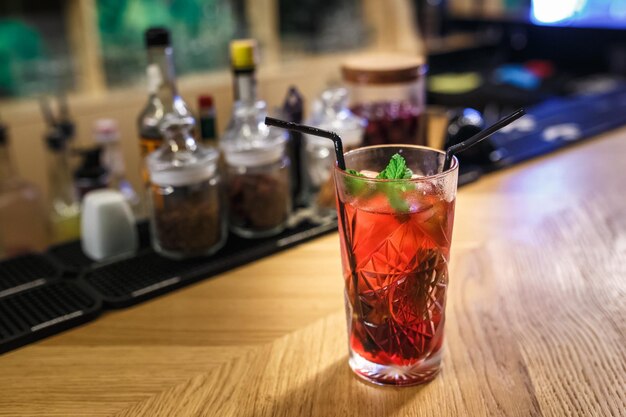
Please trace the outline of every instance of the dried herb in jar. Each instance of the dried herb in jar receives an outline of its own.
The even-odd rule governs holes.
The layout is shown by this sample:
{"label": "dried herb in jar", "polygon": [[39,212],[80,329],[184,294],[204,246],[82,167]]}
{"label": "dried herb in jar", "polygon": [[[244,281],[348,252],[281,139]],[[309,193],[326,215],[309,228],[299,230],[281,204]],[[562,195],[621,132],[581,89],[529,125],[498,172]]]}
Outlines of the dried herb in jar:
{"label": "dried herb in jar", "polygon": [[290,193],[288,180],[268,174],[245,174],[233,176],[230,181],[229,197],[230,199],[231,221],[238,226],[258,230],[270,229],[281,226],[286,220],[289,214]]}
{"label": "dried herb in jar", "polygon": [[224,232],[221,223],[221,216],[218,198],[208,198],[201,195],[191,196],[184,198],[179,198],[173,195],[162,196],[163,200],[162,204],[155,204],[154,212],[155,230],[161,248],[168,251],[191,253],[200,252],[212,247],[220,241]]}

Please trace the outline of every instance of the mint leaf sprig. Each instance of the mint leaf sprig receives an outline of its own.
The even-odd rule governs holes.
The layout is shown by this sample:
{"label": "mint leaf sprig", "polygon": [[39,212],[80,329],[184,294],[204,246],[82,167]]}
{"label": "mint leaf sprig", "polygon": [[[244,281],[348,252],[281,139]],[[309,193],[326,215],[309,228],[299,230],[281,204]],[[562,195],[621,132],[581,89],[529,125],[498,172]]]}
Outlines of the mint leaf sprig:
{"label": "mint leaf sprig", "polygon": [[[346,190],[349,195],[360,196],[366,191],[368,187],[366,182],[357,178],[349,177],[345,177],[345,184]],[[365,176],[359,172],[353,169],[346,169],[346,172],[351,175],[365,178]]]}
{"label": "mint leaf sprig", "polygon": [[[392,208],[399,213],[407,213],[410,207],[403,195],[409,190],[412,184],[403,182],[390,182],[377,184],[379,190],[385,194]],[[397,180],[408,179],[412,179],[413,173],[407,166],[406,161],[400,154],[396,153],[391,158],[386,168],[378,174],[377,179]]]}
{"label": "mint leaf sprig", "polygon": [[413,172],[407,167],[406,161],[400,154],[396,153],[391,158],[386,168],[377,175],[376,179],[387,179],[391,180],[396,179],[409,179],[413,176]]}
{"label": "mint leaf sprig", "polygon": [[[404,194],[413,188],[413,184],[402,181],[391,181],[389,182],[381,182],[376,184],[376,191],[384,193],[392,208],[399,213],[406,213],[410,211],[410,206],[404,198]],[[399,154],[394,154],[391,158],[386,168],[377,175],[376,179],[396,180],[411,179],[414,173],[407,167],[406,160]],[[345,178],[346,189],[349,194],[363,198],[370,198],[373,194],[373,190],[369,189],[365,180],[359,179],[366,176],[353,169],[347,169],[346,172],[360,178],[348,177]]]}

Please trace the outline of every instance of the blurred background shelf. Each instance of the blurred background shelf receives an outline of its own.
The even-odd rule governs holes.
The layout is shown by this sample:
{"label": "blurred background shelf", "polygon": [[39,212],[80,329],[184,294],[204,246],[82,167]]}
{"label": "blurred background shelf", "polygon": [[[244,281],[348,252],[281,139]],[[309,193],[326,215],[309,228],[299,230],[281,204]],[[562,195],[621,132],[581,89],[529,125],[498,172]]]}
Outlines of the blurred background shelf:
{"label": "blurred background shelf", "polygon": [[[340,81],[339,65],[348,53],[357,53],[379,49],[424,53],[414,23],[411,2],[395,0],[382,4],[374,0],[334,0],[293,3],[285,0],[218,0],[144,1],[56,0],[44,3],[28,0],[4,2],[0,7],[0,40],[0,56],[4,54],[11,63],[4,82],[0,73],[0,117],[11,129],[13,159],[21,175],[38,186],[48,195],[42,140],[45,127],[36,98],[41,94],[55,94],[67,90],[71,115],[76,123],[76,147],[92,145],[91,128],[95,120],[105,117],[117,120],[120,128],[124,158],[127,162],[129,179],[136,189],[141,189],[136,122],[135,117],[145,98],[145,53],[141,34],[148,27],[159,23],[172,28],[180,93],[193,104],[197,96],[210,92],[215,98],[218,134],[225,129],[232,105],[231,80],[228,68],[227,44],[232,38],[249,36],[258,39],[263,62],[259,70],[259,94],[266,99],[271,109],[281,104],[289,85],[297,85],[305,97],[312,98],[330,84]],[[25,50],[21,43],[32,38],[33,52],[29,56],[15,55],[17,50]],[[313,16],[317,24],[301,25]]]}

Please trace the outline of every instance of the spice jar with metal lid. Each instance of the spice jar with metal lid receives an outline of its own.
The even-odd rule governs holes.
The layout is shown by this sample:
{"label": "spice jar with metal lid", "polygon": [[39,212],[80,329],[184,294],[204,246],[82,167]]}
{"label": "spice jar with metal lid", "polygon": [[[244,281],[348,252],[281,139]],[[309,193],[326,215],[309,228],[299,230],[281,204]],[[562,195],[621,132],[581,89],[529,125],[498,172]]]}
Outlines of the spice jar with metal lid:
{"label": "spice jar with metal lid", "polygon": [[[332,176],[332,170],[335,163],[334,144],[327,139],[305,134],[305,160],[307,176],[306,180],[309,205],[315,208],[318,215],[325,216],[335,214],[335,188]],[[365,120],[353,114],[348,107],[348,92],[345,87],[326,89],[314,103],[311,117],[306,121],[308,125],[335,132],[342,138],[343,147],[345,152],[360,147],[363,143],[363,134],[366,124]]]}
{"label": "spice jar with metal lid", "polygon": [[178,259],[212,254],[222,247],[226,238],[226,225],[218,164],[219,154],[217,150],[205,147],[195,141],[190,132],[194,119],[168,114],[162,119],[161,128],[165,141],[162,147],[147,157],[150,180],[151,225],[152,245],[157,252],[165,256]]}
{"label": "spice jar with metal lid", "polygon": [[396,143],[425,144],[425,80],[427,66],[422,58],[413,55],[395,54],[369,54],[354,57],[345,61],[342,66],[342,75],[350,90],[350,108],[357,115],[366,119],[368,123],[364,136],[364,145],[372,145]]}

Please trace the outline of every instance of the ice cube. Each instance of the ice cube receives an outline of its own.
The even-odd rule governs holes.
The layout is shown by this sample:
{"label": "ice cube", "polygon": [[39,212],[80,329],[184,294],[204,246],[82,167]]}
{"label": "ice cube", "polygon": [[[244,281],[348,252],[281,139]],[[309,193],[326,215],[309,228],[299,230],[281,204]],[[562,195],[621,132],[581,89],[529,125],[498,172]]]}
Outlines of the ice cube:
{"label": "ice cube", "polygon": [[366,177],[368,178],[375,179],[378,175],[379,173],[374,171],[366,170],[361,170],[360,173]]}
{"label": "ice cube", "polygon": [[416,190],[420,195],[425,196],[429,195],[433,196],[437,194],[437,189],[436,185],[430,182],[422,181],[424,182],[420,182],[416,183]]}

